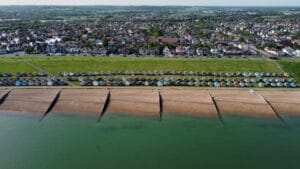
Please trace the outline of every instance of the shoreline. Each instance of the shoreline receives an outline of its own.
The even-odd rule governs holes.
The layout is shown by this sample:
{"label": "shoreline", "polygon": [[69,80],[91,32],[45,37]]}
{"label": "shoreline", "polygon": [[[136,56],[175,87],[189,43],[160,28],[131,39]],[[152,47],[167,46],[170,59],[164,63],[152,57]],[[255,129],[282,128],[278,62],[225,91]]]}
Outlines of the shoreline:
{"label": "shoreline", "polygon": [[83,88],[73,87],[63,88],[59,87],[55,88],[0,88],[0,111],[8,111],[17,112],[21,114],[32,114],[44,118],[48,113],[67,112],[73,115],[86,115],[100,118],[108,113],[117,113],[140,116],[153,116],[161,119],[163,114],[178,114],[218,118],[222,119],[222,115],[227,114],[254,117],[264,117],[276,119],[280,119],[284,114],[300,116],[300,89],[291,90],[287,89],[277,90],[279,89],[260,89],[262,90],[237,88],[233,89],[199,88],[195,89],[187,88],[129,88]]}

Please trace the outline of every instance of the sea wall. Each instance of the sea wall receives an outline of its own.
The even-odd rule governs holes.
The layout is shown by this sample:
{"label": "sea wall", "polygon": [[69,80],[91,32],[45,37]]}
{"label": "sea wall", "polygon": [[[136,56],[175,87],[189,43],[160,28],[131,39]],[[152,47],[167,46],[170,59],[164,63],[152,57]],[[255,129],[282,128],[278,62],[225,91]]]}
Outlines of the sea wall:
{"label": "sea wall", "polygon": [[206,89],[184,88],[114,88],[110,89],[100,88],[65,88],[61,89],[57,88],[32,88],[30,89],[13,88],[9,89],[0,89],[0,112],[10,112],[35,115],[43,117],[49,113],[59,113],[63,112],[68,114],[93,116],[99,118],[107,113],[116,113],[140,116],[151,116],[160,118],[165,114],[180,114],[204,117],[213,117],[217,118],[227,114],[243,116],[263,117],[272,118],[281,118],[277,116],[285,114],[300,115],[300,90],[260,90],[256,91],[247,89]]}

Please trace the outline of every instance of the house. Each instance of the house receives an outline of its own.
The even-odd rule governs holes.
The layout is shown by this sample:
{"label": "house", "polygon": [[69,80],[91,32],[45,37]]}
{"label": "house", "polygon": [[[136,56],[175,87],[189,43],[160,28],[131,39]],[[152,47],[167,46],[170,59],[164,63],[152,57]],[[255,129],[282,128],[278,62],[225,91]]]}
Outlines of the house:
{"label": "house", "polygon": [[212,55],[212,56],[216,56],[220,53],[219,52],[217,48],[211,48],[210,51]]}
{"label": "house", "polygon": [[175,50],[175,53],[178,55],[185,55],[187,51],[185,47],[181,46],[177,46]]}
{"label": "house", "polygon": [[249,44],[241,43],[242,44],[238,44],[237,47],[242,50],[249,50],[250,46]]}
{"label": "house", "polygon": [[250,55],[255,56],[259,55],[259,52],[252,49],[250,50],[243,51],[243,54],[245,55],[252,56]]}
{"label": "house", "polygon": [[143,47],[142,47],[140,48],[139,49],[139,55],[140,55],[144,56],[149,54],[149,50],[147,48]]}
{"label": "house", "polygon": [[91,49],[86,47],[84,49],[83,47],[80,51],[80,53],[84,54],[88,54],[91,53]]}
{"label": "house", "polygon": [[95,45],[97,45],[102,46],[103,44],[102,40],[96,39],[95,41]]}
{"label": "house", "polygon": [[58,53],[58,49],[57,45],[52,44],[48,44],[45,50],[47,54],[48,53]]}
{"label": "house", "polygon": [[126,47],[123,47],[118,49],[118,53],[122,55],[129,55],[130,53],[130,49]]}
{"label": "house", "polygon": [[47,44],[53,44],[61,42],[61,38],[56,37],[54,38],[50,38],[45,41]]}
{"label": "house", "polygon": [[286,47],[282,49],[282,52],[285,54],[283,55],[289,56],[293,56],[294,54],[294,50],[290,47]]}
{"label": "house", "polygon": [[196,50],[196,54],[199,56],[206,56],[208,54],[208,50],[203,48],[197,48]]}
{"label": "house", "polygon": [[7,54],[7,49],[5,48],[0,48],[0,55],[5,54]]}
{"label": "house", "polygon": [[79,48],[75,45],[71,45],[65,48],[66,53],[75,54],[79,53],[80,52],[80,48]]}
{"label": "house", "polygon": [[12,44],[8,45],[6,50],[7,50],[8,53],[10,53],[22,51],[22,47],[20,45],[16,44]]}
{"label": "house", "polygon": [[107,51],[108,54],[116,54],[118,49],[116,48],[118,47],[112,46],[108,46]]}
{"label": "house", "polygon": [[186,50],[186,54],[189,56],[193,56],[195,54],[195,50],[190,47],[189,46]]}
{"label": "house", "polygon": [[242,55],[242,51],[237,47],[231,46],[227,46],[229,47],[225,47],[223,50],[224,55]]}
{"label": "house", "polygon": [[35,43],[34,48],[34,53],[45,53],[45,51],[47,47],[47,43],[38,41],[38,42]]}
{"label": "house", "polygon": [[149,50],[150,57],[151,56],[158,56],[160,54],[160,50],[157,48],[153,48]]}
{"label": "house", "polygon": [[107,50],[104,48],[95,48],[97,49],[93,49],[92,52],[91,50],[92,54],[101,55],[106,55],[107,54]]}
{"label": "house", "polygon": [[149,38],[150,42],[157,42],[164,43],[175,44],[179,41],[178,40],[177,38],[167,37],[155,37],[153,36]]}
{"label": "house", "polygon": [[171,50],[166,46],[163,50],[163,55],[165,56],[169,56],[169,57],[173,56]]}
{"label": "house", "polygon": [[300,50],[295,50],[294,52],[294,56],[299,57],[300,57]]}
{"label": "house", "polygon": [[176,44],[177,42],[177,38],[172,38],[168,37],[170,38],[161,37],[157,39],[159,40],[158,41],[163,43]]}
{"label": "house", "polygon": [[278,56],[279,54],[278,50],[274,48],[265,47],[267,48],[263,49],[268,53],[270,53],[270,54]]}

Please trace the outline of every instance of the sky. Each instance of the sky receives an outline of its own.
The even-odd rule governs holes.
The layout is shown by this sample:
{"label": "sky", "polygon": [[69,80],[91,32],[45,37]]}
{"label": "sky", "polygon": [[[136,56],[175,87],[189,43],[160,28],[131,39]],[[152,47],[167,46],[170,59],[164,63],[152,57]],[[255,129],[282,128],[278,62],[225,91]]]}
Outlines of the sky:
{"label": "sky", "polygon": [[198,6],[300,6],[300,0],[0,0],[0,5],[177,5]]}

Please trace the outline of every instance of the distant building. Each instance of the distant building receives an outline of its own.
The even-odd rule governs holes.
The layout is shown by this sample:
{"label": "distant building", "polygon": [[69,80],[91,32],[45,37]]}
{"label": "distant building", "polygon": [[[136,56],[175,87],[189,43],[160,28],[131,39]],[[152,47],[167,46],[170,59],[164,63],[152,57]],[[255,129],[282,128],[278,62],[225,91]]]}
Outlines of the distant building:
{"label": "distant building", "polygon": [[142,47],[140,48],[139,49],[139,55],[140,55],[144,56],[149,54],[149,50],[147,48],[143,47]]}
{"label": "distant building", "polygon": [[244,43],[240,43],[242,44],[237,45],[238,48],[242,50],[249,50],[250,46],[250,45]]}
{"label": "distant building", "polygon": [[6,50],[7,50],[8,53],[10,53],[22,51],[22,47],[20,45],[16,44],[12,44],[8,45]]}
{"label": "distant building", "polygon": [[0,48],[0,55],[7,54],[7,50],[4,48]]}
{"label": "distant building", "polygon": [[166,46],[163,50],[163,55],[165,56],[169,56],[169,57],[173,56],[171,50]]}
{"label": "distant building", "polygon": [[293,56],[294,54],[294,50],[290,47],[286,47],[282,49],[282,51],[285,55],[289,56]]}
{"label": "distant building", "polygon": [[208,53],[207,49],[199,48],[196,49],[196,54],[199,56],[206,56]]}
{"label": "distant building", "polygon": [[300,50],[295,50],[294,52],[294,56],[299,57],[300,57]]}
{"label": "distant building", "polygon": [[276,48],[271,48],[267,47],[264,49],[267,53],[271,53],[270,54],[278,56],[279,54],[278,50],[274,49]]}
{"label": "distant building", "polygon": [[211,48],[210,53],[211,51],[212,56],[216,56],[220,53],[219,52],[217,48]]}
{"label": "distant building", "polygon": [[181,46],[177,46],[175,50],[176,54],[179,55],[185,55],[187,50],[186,49],[185,47]]}
{"label": "distant building", "polygon": [[241,55],[242,53],[242,52],[239,48],[231,46],[229,46],[223,49],[224,56],[225,55]]}

